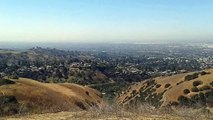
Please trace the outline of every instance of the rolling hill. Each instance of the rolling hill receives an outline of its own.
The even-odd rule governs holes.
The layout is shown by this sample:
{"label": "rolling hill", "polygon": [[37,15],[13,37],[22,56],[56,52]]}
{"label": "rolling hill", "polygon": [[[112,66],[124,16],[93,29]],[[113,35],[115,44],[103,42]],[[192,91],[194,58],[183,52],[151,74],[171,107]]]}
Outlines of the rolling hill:
{"label": "rolling hill", "polygon": [[0,80],[0,112],[2,114],[11,114],[23,112],[41,113],[46,112],[54,112],[72,110],[86,110],[93,106],[100,107],[105,104],[104,103],[101,97],[101,93],[91,88],[85,86],[81,86],[76,84],[64,83],[57,84],[53,83],[42,83],[29,79],[24,78],[20,78],[17,80],[11,80],[3,79],[5,80]]}
{"label": "rolling hill", "polygon": [[153,105],[157,107],[171,106],[192,106],[194,107],[198,105],[203,106],[208,106],[212,107],[213,103],[213,69],[209,69],[205,71],[194,72],[188,73],[184,73],[171,76],[167,76],[159,77],[139,82],[132,85],[126,90],[121,93],[118,97],[117,99],[118,103],[123,105],[136,104],[139,102],[148,102]]}

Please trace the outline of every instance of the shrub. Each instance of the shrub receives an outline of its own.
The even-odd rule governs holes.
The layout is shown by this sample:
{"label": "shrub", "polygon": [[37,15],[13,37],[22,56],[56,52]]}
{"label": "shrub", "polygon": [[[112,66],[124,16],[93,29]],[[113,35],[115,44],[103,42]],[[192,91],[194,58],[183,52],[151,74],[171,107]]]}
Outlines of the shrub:
{"label": "shrub", "polygon": [[177,85],[178,85],[184,82],[185,81],[182,81],[176,84]]}
{"label": "shrub", "polygon": [[3,85],[11,84],[15,84],[15,82],[7,79],[1,79],[0,82],[0,86]]}
{"label": "shrub", "polygon": [[193,83],[193,87],[194,85],[195,87],[199,85],[203,84],[203,82],[198,80],[199,81],[194,81]]}
{"label": "shrub", "polygon": [[209,90],[211,89],[211,87],[207,85],[203,86],[199,89],[200,91]]}
{"label": "shrub", "polygon": [[89,92],[88,91],[84,92],[89,96]]}
{"label": "shrub", "polygon": [[156,87],[157,88],[161,87],[161,84],[157,84]]}
{"label": "shrub", "polygon": [[199,92],[199,89],[196,87],[194,87],[190,90],[193,92]]}
{"label": "shrub", "polygon": [[19,110],[19,104],[17,100],[14,96],[1,96],[0,99],[0,116],[3,115],[8,115],[17,114]]}
{"label": "shrub", "polygon": [[75,104],[76,105],[81,109],[83,110],[87,110],[86,109],[85,105],[81,102],[76,101]]}
{"label": "shrub", "polygon": [[162,93],[168,92],[167,91],[167,89],[165,89]]}
{"label": "shrub", "polygon": [[131,94],[133,96],[135,96],[137,93],[136,89],[135,91],[134,89]]}
{"label": "shrub", "polygon": [[151,79],[150,80],[146,80],[148,81],[146,82],[148,86],[155,84],[155,80]]}
{"label": "shrub", "polygon": [[213,82],[212,82],[210,84],[213,88]]}
{"label": "shrub", "polygon": [[183,96],[180,96],[178,97],[179,105],[183,106],[181,105],[188,105],[189,103],[189,99],[187,97]]}
{"label": "shrub", "polygon": [[[201,93],[197,94],[191,97],[190,101],[192,105],[194,106],[191,107],[201,107],[202,106],[205,105],[206,99],[205,95],[203,94],[205,93]],[[195,104],[196,102],[196,105],[194,105],[192,104]],[[201,106],[200,106],[200,105],[201,105]]]}
{"label": "shrub", "polygon": [[168,83],[165,85],[165,88],[167,88],[172,85]]}
{"label": "shrub", "polygon": [[186,89],[185,88],[183,92],[185,93],[183,94],[186,94],[190,93],[190,90]]}
{"label": "shrub", "polygon": [[15,73],[13,73],[13,74],[9,76],[9,78],[14,79],[19,79],[19,76]]}
{"label": "shrub", "polygon": [[207,74],[211,74],[209,72],[203,71],[199,73],[201,74],[199,75],[203,75],[202,76]]}
{"label": "shrub", "polygon": [[213,106],[213,88],[211,91],[207,91],[205,94],[206,100],[207,98],[207,103],[211,106]]}
{"label": "shrub", "polygon": [[195,74],[185,76],[185,81],[188,81],[198,78],[199,74],[197,73],[193,73]]}
{"label": "shrub", "polygon": [[169,102],[169,104],[167,105],[172,106],[178,106],[179,105],[178,102],[176,102],[172,101],[174,102]]}

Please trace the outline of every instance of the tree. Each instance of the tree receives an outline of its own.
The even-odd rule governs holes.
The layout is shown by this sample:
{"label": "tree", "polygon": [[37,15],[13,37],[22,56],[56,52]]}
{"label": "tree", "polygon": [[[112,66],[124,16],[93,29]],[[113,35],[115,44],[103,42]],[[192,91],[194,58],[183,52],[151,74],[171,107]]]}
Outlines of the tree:
{"label": "tree", "polygon": [[14,79],[19,79],[19,76],[15,73],[11,73],[13,74],[9,76],[9,78]]}

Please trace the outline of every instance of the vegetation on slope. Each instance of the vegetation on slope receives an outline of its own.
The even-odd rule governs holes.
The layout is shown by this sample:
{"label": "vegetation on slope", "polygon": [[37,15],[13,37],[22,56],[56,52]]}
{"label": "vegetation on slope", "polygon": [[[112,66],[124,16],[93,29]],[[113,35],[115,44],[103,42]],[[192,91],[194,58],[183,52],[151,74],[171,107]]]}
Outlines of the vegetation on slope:
{"label": "vegetation on slope", "polygon": [[210,70],[192,73],[188,73],[180,74],[172,76],[164,77],[159,77],[136,83],[135,84],[131,86],[120,95],[119,95],[117,99],[119,104],[127,105],[136,104],[139,102],[147,102],[155,106],[155,107],[174,106],[180,106],[199,107],[208,106],[212,107],[213,105],[213,88],[212,84],[213,80],[213,69],[208,69]]}

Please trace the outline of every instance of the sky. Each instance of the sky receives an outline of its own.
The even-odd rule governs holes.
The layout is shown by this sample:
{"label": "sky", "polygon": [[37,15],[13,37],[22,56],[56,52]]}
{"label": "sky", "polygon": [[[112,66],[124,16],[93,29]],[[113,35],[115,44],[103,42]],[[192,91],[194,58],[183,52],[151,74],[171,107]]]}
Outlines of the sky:
{"label": "sky", "polygon": [[93,42],[112,42],[118,43],[127,42],[131,43],[144,42],[187,41],[213,41],[213,0],[0,0],[0,43],[7,42],[70,42],[82,42],[86,43]]}

